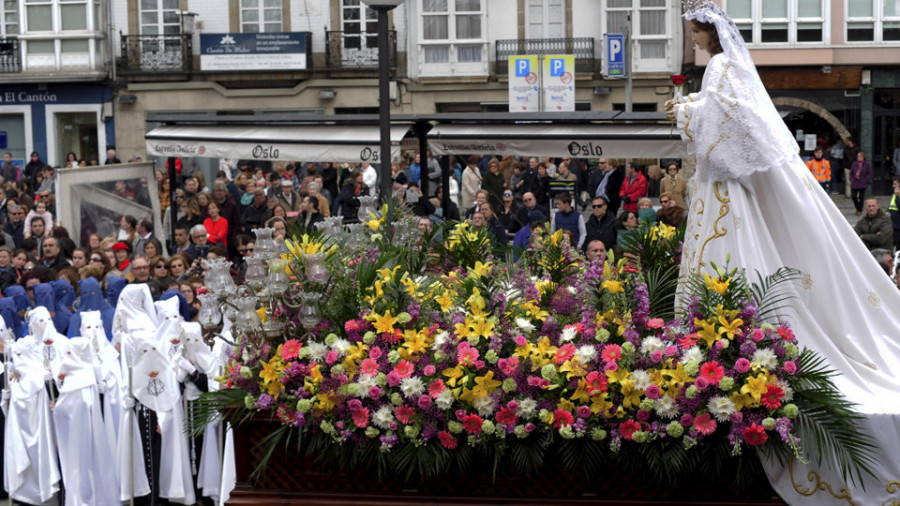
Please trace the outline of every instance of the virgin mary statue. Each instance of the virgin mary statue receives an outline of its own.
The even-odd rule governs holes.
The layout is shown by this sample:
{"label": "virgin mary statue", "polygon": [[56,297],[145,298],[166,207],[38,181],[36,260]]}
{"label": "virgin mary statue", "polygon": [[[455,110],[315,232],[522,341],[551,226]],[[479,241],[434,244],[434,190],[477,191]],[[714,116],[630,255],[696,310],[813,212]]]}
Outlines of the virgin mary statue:
{"label": "virgin mary statue", "polygon": [[[667,103],[667,109],[697,162],[681,267],[682,280],[695,273],[713,273],[713,265],[744,268],[749,280],[775,273],[781,266],[796,269],[802,274],[790,306],[782,314],[792,327],[801,345],[820,353],[840,375],[834,382],[864,417],[870,433],[878,440],[881,452],[877,479],[866,482],[865,490],[843,483],[838,472],[828,468],[818,469],[820,481],[828,481],[834,491],[846,486],[857,504],[881,504],[900,499],[900,491],[891,492],[890,482],[900,477],[900,294],[799,157],[797,144],[769,98],[737,27],[718,5],[708,0],[686,0],[684,18],[690,21],[692,41],[712,55],[703,77],[701,91]],[[828,492],[815,493],[821,488],[802,480],[810,469],[793,466],[793,475],[776,463],[765,464],[774,488],[789,504],[824,504]],[[804,448],[814,454],[810,441]]]}

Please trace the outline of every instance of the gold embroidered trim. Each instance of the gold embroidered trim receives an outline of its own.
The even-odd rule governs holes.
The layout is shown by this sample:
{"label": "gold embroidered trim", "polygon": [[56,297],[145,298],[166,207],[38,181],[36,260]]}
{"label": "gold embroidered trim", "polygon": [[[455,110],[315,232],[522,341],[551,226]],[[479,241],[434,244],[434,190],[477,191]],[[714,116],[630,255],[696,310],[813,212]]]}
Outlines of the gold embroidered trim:
{"label": "gold embroidered trim", "polygon": [[693,136],[689,133],[688,129],[692,118],[691,117],[688,113],[687,107],[685,107],[684,110],[684,115],[686,119],[685,124],[683,129],[685,134],[689,139],[693,140]]}
{"label": "gold embroidered trim", "polygon": [[878,309],[880,306],[880,299],[878,295],[874,292],[869,292],[867,300],[868,302],[873,308]]}
{"label": "gold embroidered trim", "polygon": [[840,500],[845,500],[851,505],[856,506],[849,491],[842,486],[837,493],[834,492],[830,483],[826,481],[822,481],[818,473],[814,470],[810,470],[807,475],[807,480],[814,485],[812,488],[801,488],[801,484],[797,483],[794,478],[793,466],[794,460],[789,461],[789,470],[790,476],[794,490],[801,495],[809,497],[814,495],[819,491],[826,491],[834,498]]}
{"label": "gold embroidered trim", "polygon": [[812,288],[813,284],[813,280],[811,275],[807,273],[805,273],[802,277],[802,285],[804,289],[808,290]]}
{"label": "gold embroidered trim", "polygon": [[736,216],[734,220],[735,228],[739,230],[742,229],[743,225],[743,221],[742,218]]}
{"label": "gold embroidered trim", "polygon": [[713,226],[713,234],[703,242],[699,251],[698,267],[697,272],[700,273],[700,267],[704,266],[703,258],[706,245],[711,241],[717,238],[724,237],[727,233],[727,227],[722,226],[720,230],[719,222],[729,213],[729,206],[730,200],[727,188],[722,192],[720,192],[721,180],[714,182],[714,192],[716,198],[720,204],[719,216],[715,219]]}
{"label": "gold embroidered trim", "polygon": [[[886,485],[886,489],[889,494],[892,494],[900,492],[900,481],[891,481]],[[900,500],[894,500],[889,503],[882,503],[882,506],[900,506]]]}

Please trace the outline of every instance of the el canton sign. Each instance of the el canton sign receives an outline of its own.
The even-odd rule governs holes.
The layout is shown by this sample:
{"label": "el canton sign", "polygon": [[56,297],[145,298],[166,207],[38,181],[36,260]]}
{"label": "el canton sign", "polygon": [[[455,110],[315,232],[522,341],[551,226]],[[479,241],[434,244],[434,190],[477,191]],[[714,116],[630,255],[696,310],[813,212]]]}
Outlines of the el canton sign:
{"label": "el canton sign", "polygon": [[307,56],[309,32],[269,32],[267,33],[236,33],[200,34],[201,51],[200,56],[201,71],[279,70],[307,70]]}

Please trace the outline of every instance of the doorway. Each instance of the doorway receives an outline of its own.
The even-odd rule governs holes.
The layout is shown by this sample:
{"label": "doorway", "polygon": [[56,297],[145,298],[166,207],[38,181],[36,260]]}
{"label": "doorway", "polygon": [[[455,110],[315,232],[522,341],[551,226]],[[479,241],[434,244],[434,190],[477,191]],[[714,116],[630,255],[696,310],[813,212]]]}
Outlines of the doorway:
{"label": "doorway", "polygon": [[93,157],[100,162],[99,143],[97,131],[97,118],[95,112],[61,112],[56,114],[56,130],[57,138],[56,159],[64,163],[69,152],[74,152],[78,160],[83,159],[89,163]]}

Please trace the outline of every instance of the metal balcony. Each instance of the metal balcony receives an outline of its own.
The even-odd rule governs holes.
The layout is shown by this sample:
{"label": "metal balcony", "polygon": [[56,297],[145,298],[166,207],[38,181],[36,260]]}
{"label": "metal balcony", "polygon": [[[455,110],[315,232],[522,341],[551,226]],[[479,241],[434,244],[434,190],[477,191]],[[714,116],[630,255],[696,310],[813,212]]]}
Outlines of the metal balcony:
{"label": "metal balcony", "polygon": [[538,56],[551,55],[574,55],[576,73],[595,73],[599,66],[600,61],[594,57],[594,38],[588,37],[580,37],[576,38],[519,39],[497,40],[495,45],[496,49],[496,66],[498,75],[508,75],[508,57],[519,55],[534,55]]}
{"label": "metal balcony", "polygon": [[117,63],[119,74],[162,73],[178,72],[189,73],[192,69],[192,36],[187,34],[163,35],[123,35],[120,31],[121,53]]}
{"label": "metal balcony", "polygon": [[[378,44],[378,36],[376,32],[326,31],[326,65],[329,69],[366,70],[377,71],[379,63]],[[395,74],[397,67],[397,46],[396,31],[390,30],[388,42],[391,72]]]}
{"label": "metal balcony", "polygon": [[22,70],[22,63],[19,39],[13,35],[0,38],[0,73],[20,73]]}

